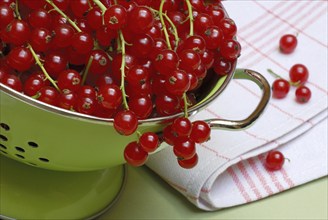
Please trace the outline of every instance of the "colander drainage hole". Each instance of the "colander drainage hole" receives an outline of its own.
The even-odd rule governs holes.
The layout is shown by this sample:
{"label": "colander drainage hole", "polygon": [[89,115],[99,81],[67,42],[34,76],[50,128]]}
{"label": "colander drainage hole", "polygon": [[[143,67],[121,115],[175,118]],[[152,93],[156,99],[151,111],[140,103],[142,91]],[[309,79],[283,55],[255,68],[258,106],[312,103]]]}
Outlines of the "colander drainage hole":
{"label": "colander drainage hole", "polygon": [[45,158],[39,158],[40,161],[45,162],[49,162],[49,160]]}
{"label": "colander drainage hole", "polygon": [[16,154],[14,155],[22,159],[25,159],[25,157],[19,154]]}
{"label": "colander drainage hole", "polygon": [[25,149],[24,149],[20,147],[17,147],[16,145],[15,149],[20,152],[25,152]]}
{"label": "colander drainage hole", "polygon": [[7,124],[3,123],[0,123],[0,128],[1,126],[4,130],[9,131],[10,129],[10,128]]}
{"label": "colander drainage hole", "polygon": [[7,148],[5,145],[1,144],[0,143],[0,148],[1,148],[6,150]]}
{"label": "colander drainage hole", "polygon": [[8,138],[5,136],[1,134],[0,135],[0,140],[7,141],[8,141]]}
{"label": "colander drainage hole", "polygon": [[29,146],[36,148],[38,147],[38,144],[34,142],[30,141],[28,143]]}
{"label": "colander drainage hole", "polygon": [[1,149],[0,148],[0,152],[5,153],[3,154],[7,154],[7,152]]}

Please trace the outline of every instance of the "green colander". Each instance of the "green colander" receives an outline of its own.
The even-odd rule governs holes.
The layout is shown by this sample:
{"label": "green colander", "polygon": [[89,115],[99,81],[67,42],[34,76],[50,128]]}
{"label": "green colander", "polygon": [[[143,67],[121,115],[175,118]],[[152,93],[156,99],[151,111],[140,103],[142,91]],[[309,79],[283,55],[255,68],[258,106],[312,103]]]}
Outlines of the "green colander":
{"label": "green colander", "polygon": [[[95,117],[69,111],[46,104],[15,91],[0,83],[0,102],[1,106],[0,119],[0,150],[1,154],[13,160],[4,159],[1,156],[1,173],[5,173],[1,179],[0,213],[2,217],[9,216],[15,218],[53,218],[60,219],[85,218],[106,208],[104,204],[112,202],[121,189],[124,181],[124,162],[123,152],[126,144],[136,139],[136,135],[126,136],[119,135],[113,127],[113,120]],[[212,128],[241,129],[251,125],[262,113],[270,98],[270,86],[263,76],[252,70],[237,69],[235,73],[219,79],[215,78],[206,81],[197,104],[189,109],[191,117],[212,102],[226,87],[232,78],[239,79],[247,79],[256,83],[263,91],[261,100],[256,108],[250,116],[243,120],[236,121],[216,119],[207,120]],[[166,124],[182,114],[177,114],[171,116],[141,120],[138,129],[142,132],[147,131],[160,132]],[[80,187],[79,178],[89,178],[102,182],[94,185],[90,183],[89,187],[96,191],[108,191],[107,195],[96,193],[92,194],[88,202],[78,203],[84,195],[88,186]],[[55,211],[48,207],[50,203],[54,207],[58,204],[66,204],[66,209],[62,208]],[[57,191],[65,199],[59,199],[53,195]],[[75,210],[79,209],[86,211],[78,214]],[[42,191],[43,196],[38,195],[37,190]],[[87,212],[85,206],[93,206]],[[74,193],[69,193],[73,185]],[[72,177],[64,184],[68,176]],[[27,177],[22,180],[20,176]],[[70,205],[75,207],[70,210]],[[50,197],[53,201],[49,202]]]}

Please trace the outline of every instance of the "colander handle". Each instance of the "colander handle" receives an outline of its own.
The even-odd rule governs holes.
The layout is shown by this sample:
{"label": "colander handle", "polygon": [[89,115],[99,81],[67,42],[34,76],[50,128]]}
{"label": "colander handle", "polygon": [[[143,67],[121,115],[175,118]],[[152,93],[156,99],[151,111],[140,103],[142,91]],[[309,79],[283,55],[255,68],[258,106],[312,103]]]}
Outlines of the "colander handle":
{"label": "colander handle", "polygon": [[244,129],[252,125],[260,116],[263,112],[268,103],[269,100],[271,95],[271,89],[269,84],[267,80],[259,73],[255,71],[247,69],[237,69],[234,75],[234,79],[245,79],[250,80],[254,82],[259,86],[262,91],[262,95],[261,99],[259,103],[253,112],[246,118],[242,120],[237,120],[215,119],[209,119],[205,120],[212,128],[217,129],[239,130]]}

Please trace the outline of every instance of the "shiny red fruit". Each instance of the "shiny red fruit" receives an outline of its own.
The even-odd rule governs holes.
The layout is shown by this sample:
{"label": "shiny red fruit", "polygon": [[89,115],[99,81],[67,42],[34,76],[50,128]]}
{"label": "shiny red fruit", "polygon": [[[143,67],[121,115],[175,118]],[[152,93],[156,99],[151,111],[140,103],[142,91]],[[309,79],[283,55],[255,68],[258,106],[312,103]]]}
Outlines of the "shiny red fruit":
{"label": "shiny red fruit", "polygon": [[129,143],[125,148],[124,153],[124,157],[127,163],[133,166],[142,166],[146,162],[148,157],[148,153],[142,149],[136,141]]}
{"label": "shiny red fruit", "polygon": [[265,166],[268,170],[273,171],[280,170],[282,167],[285,161],[285,158],[283,154],[279,151],[270,151],[267,155],[265,159]]}
{"label": "shiny red fruit", "polygon": [[298,42],[296,37],[295,35],[287,34],[280,38],[279,44],[279,48],[281,52],[285,54],[289,54],[293,52],[294,51],[296,47]]}

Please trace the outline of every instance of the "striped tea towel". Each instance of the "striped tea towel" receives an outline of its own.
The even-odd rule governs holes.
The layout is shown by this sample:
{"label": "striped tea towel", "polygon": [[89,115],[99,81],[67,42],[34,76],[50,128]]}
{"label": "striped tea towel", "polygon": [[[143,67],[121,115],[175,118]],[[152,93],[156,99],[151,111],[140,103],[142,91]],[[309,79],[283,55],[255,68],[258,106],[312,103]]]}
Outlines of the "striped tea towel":
{"label": "striped tea towel", "polygon": [[[271,84],[275,79],[266,71],[270,68],[288,80],[289,68],[298,62],[307,66],[310,73],[309,79],[306,85],[312,90],[312,98],[307,104],[299,104],[295,102],[295,88],[291,88],[287,97],[281,100],[271,99],[264,114],[251,128],[241,131],[212,130],[211,140],[203,144],[196,146],[200,161],[194,169],[186,170],[179,167],[170,146],[150,157],[147,165],[173,187],[198,207],[204,210],[215,210],[255,201],[327,175],[327,100],[328,96],[327,67],[327,33],[328,1],[297,1],[238,0],[222,2],[230,16],[236,23],[238,27],[238,38],[242,46],[242,54],[238,63],[238,68],[248,68],[262,73]],[[256,106],[261,96],[258,87],[249,82],[242,80],[232,80],[228,86],[218,99],[196,116],[193,120],[210,118],[241,119],[246,117]],[[273,149],[278,149],[289,159],[279,171],[269,172],[264,168],[263,163],[266,153]],[[278,43],[281,36],[288,33],[298,35],[298,45],[294,53],[287,55],[281,54],[278,49]]]}

